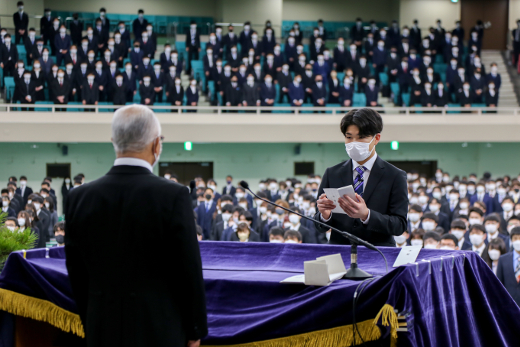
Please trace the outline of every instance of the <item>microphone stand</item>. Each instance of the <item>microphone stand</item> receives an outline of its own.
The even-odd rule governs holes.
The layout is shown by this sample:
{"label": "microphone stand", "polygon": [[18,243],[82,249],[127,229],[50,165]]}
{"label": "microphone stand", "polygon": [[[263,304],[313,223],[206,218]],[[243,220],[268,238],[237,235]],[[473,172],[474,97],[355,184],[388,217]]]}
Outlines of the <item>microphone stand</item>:
{"label": "microphone stand", "polygon": [[268,200],[260,197],[251,190],[246,182],[243,181],[239,183],[241,187],[250,192],[254,197],[284,210],[287,212],[294,214],[330,229],[334,231],[350,241],[351,243],[351,265],[347,272],[343,277],[343,279],[362,280],[374,277],[374,276],[366,272],[358,267],[357,258],[357,246],[362,245],[381,254],[385,261],[387,272],[388,268],[386,257],[378,248],[366,241],[361,239],[356,236],[349,233],[330,226],[322,222],[293,211]]}

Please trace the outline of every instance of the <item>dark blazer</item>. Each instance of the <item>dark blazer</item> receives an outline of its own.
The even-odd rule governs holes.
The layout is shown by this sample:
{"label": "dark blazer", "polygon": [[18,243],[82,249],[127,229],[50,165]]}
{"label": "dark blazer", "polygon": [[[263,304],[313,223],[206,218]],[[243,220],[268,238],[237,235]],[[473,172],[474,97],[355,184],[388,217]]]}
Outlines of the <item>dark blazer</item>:
{"label": "dark blazer", "polygon": [[201,203],[197,206],[195,210],[197,217],[197,223],[203,230],[204,239],[208,240],[210,238],[213,216],[216,209],[216,204],[213,200],[207,212],[204,204],[206,203]]}
{"label": "dark blazer", "polygon": [[117,84],[117,83],[115,79],[111,81],[111,87],[112,101],[114,105],[125,105],[126,101],[126,98],[127,88],[124,83],[123,83],[120,88]]}
{"label": "dark blazer", "polygon": [[154,104],[155,96],[154,86],[151,81],[148,87],[143,83],[139,85],[139,92],[141,99],[141,104],[145,105],[145,99],[150,99],[150,103],[147,105],[152,105]]}
{"label": "dark blazer", "polygon": [[253,83],[253,88],[246,83],[242,86],[242,103],[247,101],[247,106],[255,106],[257,105],[257,101],[260,100],[259,86],[257,83]]}
{"label": "dark blazer", "polygon": [[516,303],[520,306],[520,283],[518,283],[515,277],[515,271],[513,261],[514,251],[505,254],[500,257],[498,263],[496,276],[504,286],[511,296]]}
{"label": "dark blazer", "polygon": [[56,48],[56,49],[57,54],[60,50],[69,50],[72,43],[71,38],[69,35],[65,35],[63,39],[62,39],[60,34],[59,34],[55,36],[54,40],[54,44]]}
{"label": "dark blazer", "polygon": [[33,192],[32,188],[28,187],[25,188],[23,196],[22,193],[22,191],[20,187],[18,187],[15,192],[17,194],[21,196],[22,196],[23,200],[24,205],[22,207],[24,210],[27,203],[28,198]]}
{"label": "dark blazer", "polygon": [[26,12],[24,11],[21,19],[19,12],[15,12],[13,15],[13,19],[15,27],[15,28],[17,31],[21,29],[27,30],[26,31],[26,35],[28,26],[29,18]]}
{"label": "dark blazer", "polygon": [[195,93],[192,91],[191,86],[186,88],[185,92],[187,100],[187,105],[191,107],[191,103],[194,102],[198,103],[199,97],[198,93],[198,89],[196,89]]}
{"label": "dark blazer", "polygon": [[[302,236],[302,243],[318,243],[316,239],[316,235],[310,230],[304,226],[302,225],[301,224],[298,230]],[[286,228],[285,231],[291,230],[290,229],[290,228]]]}
{"label": "dark blazer", "polygon": [[[247,242],[261,242],[260,236],[256,231],[252,230],[250,230],[250,233],[249,238]],[[230,241],[238,242],[240,241],[236,233],[237,232],[232,232],[230,236],[229,242]]]}
{"label": "dark blazer", "polygon": [[56,104],[61,104],[57,98],[57,96],[64,96],[64,104],[67,104],[69,100],[69,96],[71,88],[71,82],[65,79],[64,80],[61,86],[60,85],[57,78],[51,82],[50,89],[52,89],[53,100],[50,101],[52,101]]}
{"label": "dark blazer", "polygon": [[177,91],[175,84],[173,84],[168,90],[169,94],[167,100],[169,102],[173,105],[175,106],[175,102],[178,101],[182,102],[180,103],[182,104],[184,96],[184,89],[181,85],[178,94]]}
{"label": "dark blazer", "polygon": [[[188,340],[197,340],[207,335],[207,324],[204,286],[201,267],[201,262],[190,198],[186,188],[169,180],[155,176],[145,168],[132,166],[116,166],[100,179],[69,191],[65,212],[67,222],[65,242],[66,261],[70,282],[80,317],[86,332],[87,346],[185,346]],[[144,229],[149,231],[148,236],[157,247],[143,247],[141,234]],[[98,201],[113,201],[99,209]],[[163,274],[171,272],[174,267],[176,271],[175,278]],[[129,256],[129,252],[138,253],[139,257]],[[90,233],[93,228],[98,230],[99,234]],[[99,235],[103,235],[103,242],[99,242]],[[105,220],[102,226],[98,225],[100,220]],[[157,246],[166,250],[158,252]],[[107,219],[108,215],[117,217]],[[134,196],[140,196],[137,202]]]}
{"label": "dark blazer", "polygon": [[87,80],[86,79],[83,83],[82,90],[82,101],[85,100],[87,105],[92,105],[96,102],[99,101],[99,85],[94,81],[91,89],[90,87]]}
{"label": "dark blazer", "polygon": [[73,20],[69,22],[70,36],[74,45],[75,43],[76,45],[80,44],[82,37],[83,26],[83,22],[78,20]]}
{"label": "dark blazer", "polygon": [[[407,228],[408,195],[406,177],[406,173],[390,164],[377,156],[364,191],[363,197],[370,211],[370,218],[368,224],[364,225],[359,219],[353,219],[344,214],[333,213],[331,219],[327,224],[355,235],[377,246],[395,246],[394,235],[401,235]],[[325,172],[318,192],[318,196],[324,193],[324,188],[338,188],[353,185],[353,178],[352,159],[328,168]],[[351,244],[348,240],[332,231],[330,239],[330,244]],[[317,231],[326,232],[328,229],[316,223]],[[318,213],[314,217],[317,221],[322,216]]]}
{"label": "dark blazer", "polygon": [[261,106],[273,106],[274,104],[269,105],[264,101],[267,99],[273,99],[273,101],[276,97],[276,90],[273,83],[272,85],[271,83],[271,87],[269,87],[264,83],[261,84],[260,92]]}

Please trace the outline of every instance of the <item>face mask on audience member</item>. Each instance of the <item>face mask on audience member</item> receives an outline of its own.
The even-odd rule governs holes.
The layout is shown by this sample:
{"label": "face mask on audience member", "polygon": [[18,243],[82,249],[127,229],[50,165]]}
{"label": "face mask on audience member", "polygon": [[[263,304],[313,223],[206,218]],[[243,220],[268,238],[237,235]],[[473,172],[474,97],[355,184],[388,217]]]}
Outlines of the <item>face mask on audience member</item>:
{"label": "face mask on audience member", "polygon": [[269,85],[272,83],[272,78],[268,77],[266,77],[265,80],[266,84]]}
{"label": "face mask on audience member", "polygon": [[422,248],[423,244],[423,240],[417,239],[413,239],[409,242],[411,242],[411,246],[421,246]]}
{"label": "face mask on audience member", "polygon": [[435,228],[435,223],[431,221],[423,221],[422,224],[424,230],[427,231],[433,231]]}
{"label": "face mask on audience member", "polygon": [[362,58],[359,60],[360,66],[364,68],[366,65],[366,59],[364,58]]}

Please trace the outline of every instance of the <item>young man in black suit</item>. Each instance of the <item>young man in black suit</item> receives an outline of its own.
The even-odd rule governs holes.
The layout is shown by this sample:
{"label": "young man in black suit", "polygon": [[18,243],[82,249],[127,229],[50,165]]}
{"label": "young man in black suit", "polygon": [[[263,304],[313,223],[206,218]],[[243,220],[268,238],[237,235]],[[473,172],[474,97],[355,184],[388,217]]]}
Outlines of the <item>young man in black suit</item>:
{"label": "young man in black suit", "polygon": [[18,1],[17,6],[19,11],[13,14],[13,18],[15,29],[15,40],[14,44],[19,44],[21,39],[21,43],[23,44],[25,39],[27,36],[27,32],[29,19],[27,14],[24,11],[24,5],[23,1]]}
{"label": "young man in black suit", "polygon": [[[66,263],[71,286],[82,323],[85,328],[87,345],[160,346],[199,346],[200,341],[207,333],[207,321],[204,286],[201,261],[192,207],[188,189],[184,186],[154,175],[153,166],[158,163],[161,152],[161,127],[157,118],[149,108],[137,104],[118,109],[114,115],[112,125],[112,138],[117,158],[109,172],[101,178],[73,189],[69,192],[65,208],[66,223],[65,248],[67,255]],[[142,230],[148,230],[147,238],[152,239],[158,244],[167,246],[172,252],[159,252],[142,246]],[[125,250],[138,250],[142,257],[124,256]],[[177,269],[175,278],[166,275],[173,266]],[[104,216],[111,216],[101,226],[98,221]],[[139,304],[139,309],[128,304],[129,300]],[[102,207],[98,202],[103,200],[110,202]],[[97,228],[99,234],[92,234],[93,228]],[[104,239],[99,242],[100,234]]]}
{"label": "young man in black suit", "polygon": [[518,305],[520,305],[520,227],[514,227],[511,231],[510,237],[513,250],[512,252],[507,253],[499,258],[496,275],[500,281]]}
{"label": "young man in black suit", "polygon": [[[340,129],[345,138],[346,150],[351,159],[327,169],[324,174],[318,193],[319,199],[317,203],[319,211],[314,218],[342,230],[347,230],[354,235],[377,246],[386,246],[395,247],[394,236],[400,235],[407,229],[408,195],[406,173],[378,157],[374,147],[380,142],[383,125],[381,116],[374,110],[367,108],[350,110],[343,118],[340,124]],[[356,200],[345,195],[339,199],[340,207],[346,214],[331,213],[336,206],[328,199],[324,193],[324,188],[338,188],[343,187],[352,185],[356,194]],[[350,244],[347,239],[333,232],[330,237],[330,244]],[[329,230],[316,223],[317,230],[323,232]]]}
{"label": "young man in black suit", "polygon": [[186,32],[186,50],[188,53],[188,57],[186,67],[186,71],[188,74],[191,73],[191,60],[199,60],[199,54],[201,45],[200,44],[200,34],[195,21],[191,21],[190,25],[190,29]]}

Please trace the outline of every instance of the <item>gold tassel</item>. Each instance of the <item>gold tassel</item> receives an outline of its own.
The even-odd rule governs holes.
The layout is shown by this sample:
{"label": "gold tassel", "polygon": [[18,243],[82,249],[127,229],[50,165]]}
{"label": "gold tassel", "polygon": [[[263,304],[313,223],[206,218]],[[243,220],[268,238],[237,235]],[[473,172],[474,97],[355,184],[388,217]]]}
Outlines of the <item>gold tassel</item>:
{"label": "gold tassel", "polygon": [[66,332],[71,332],[83,338],[85,337],[83,327],[79,315],[63,309],[56,305],[48,301],[35,298],[4,289],[0,289],[0,310],[8,312],[12,314],[48,323]]}
{"label": "gold tassel", "polygon": [[[397,343],[397,332],[398,322],[397,315],[391,305],[385,304],[378,314],[375,319],[367,320],[356,324],[356,329],[355,338],[353,341],[353,325],[344,326],[286,337],[263,341],[241,344],[225,346],[212,346],[215,347],[324,347],[328,346],[347,347],[360,345],[362,342],[360,335],[365,342],[377,340],[381,338],[381,332],[376,323],[382,318],[382,326],[391,326],[391,346],[396,347]],[[211,346],[203,345],[206,347],[213,347]]]}

